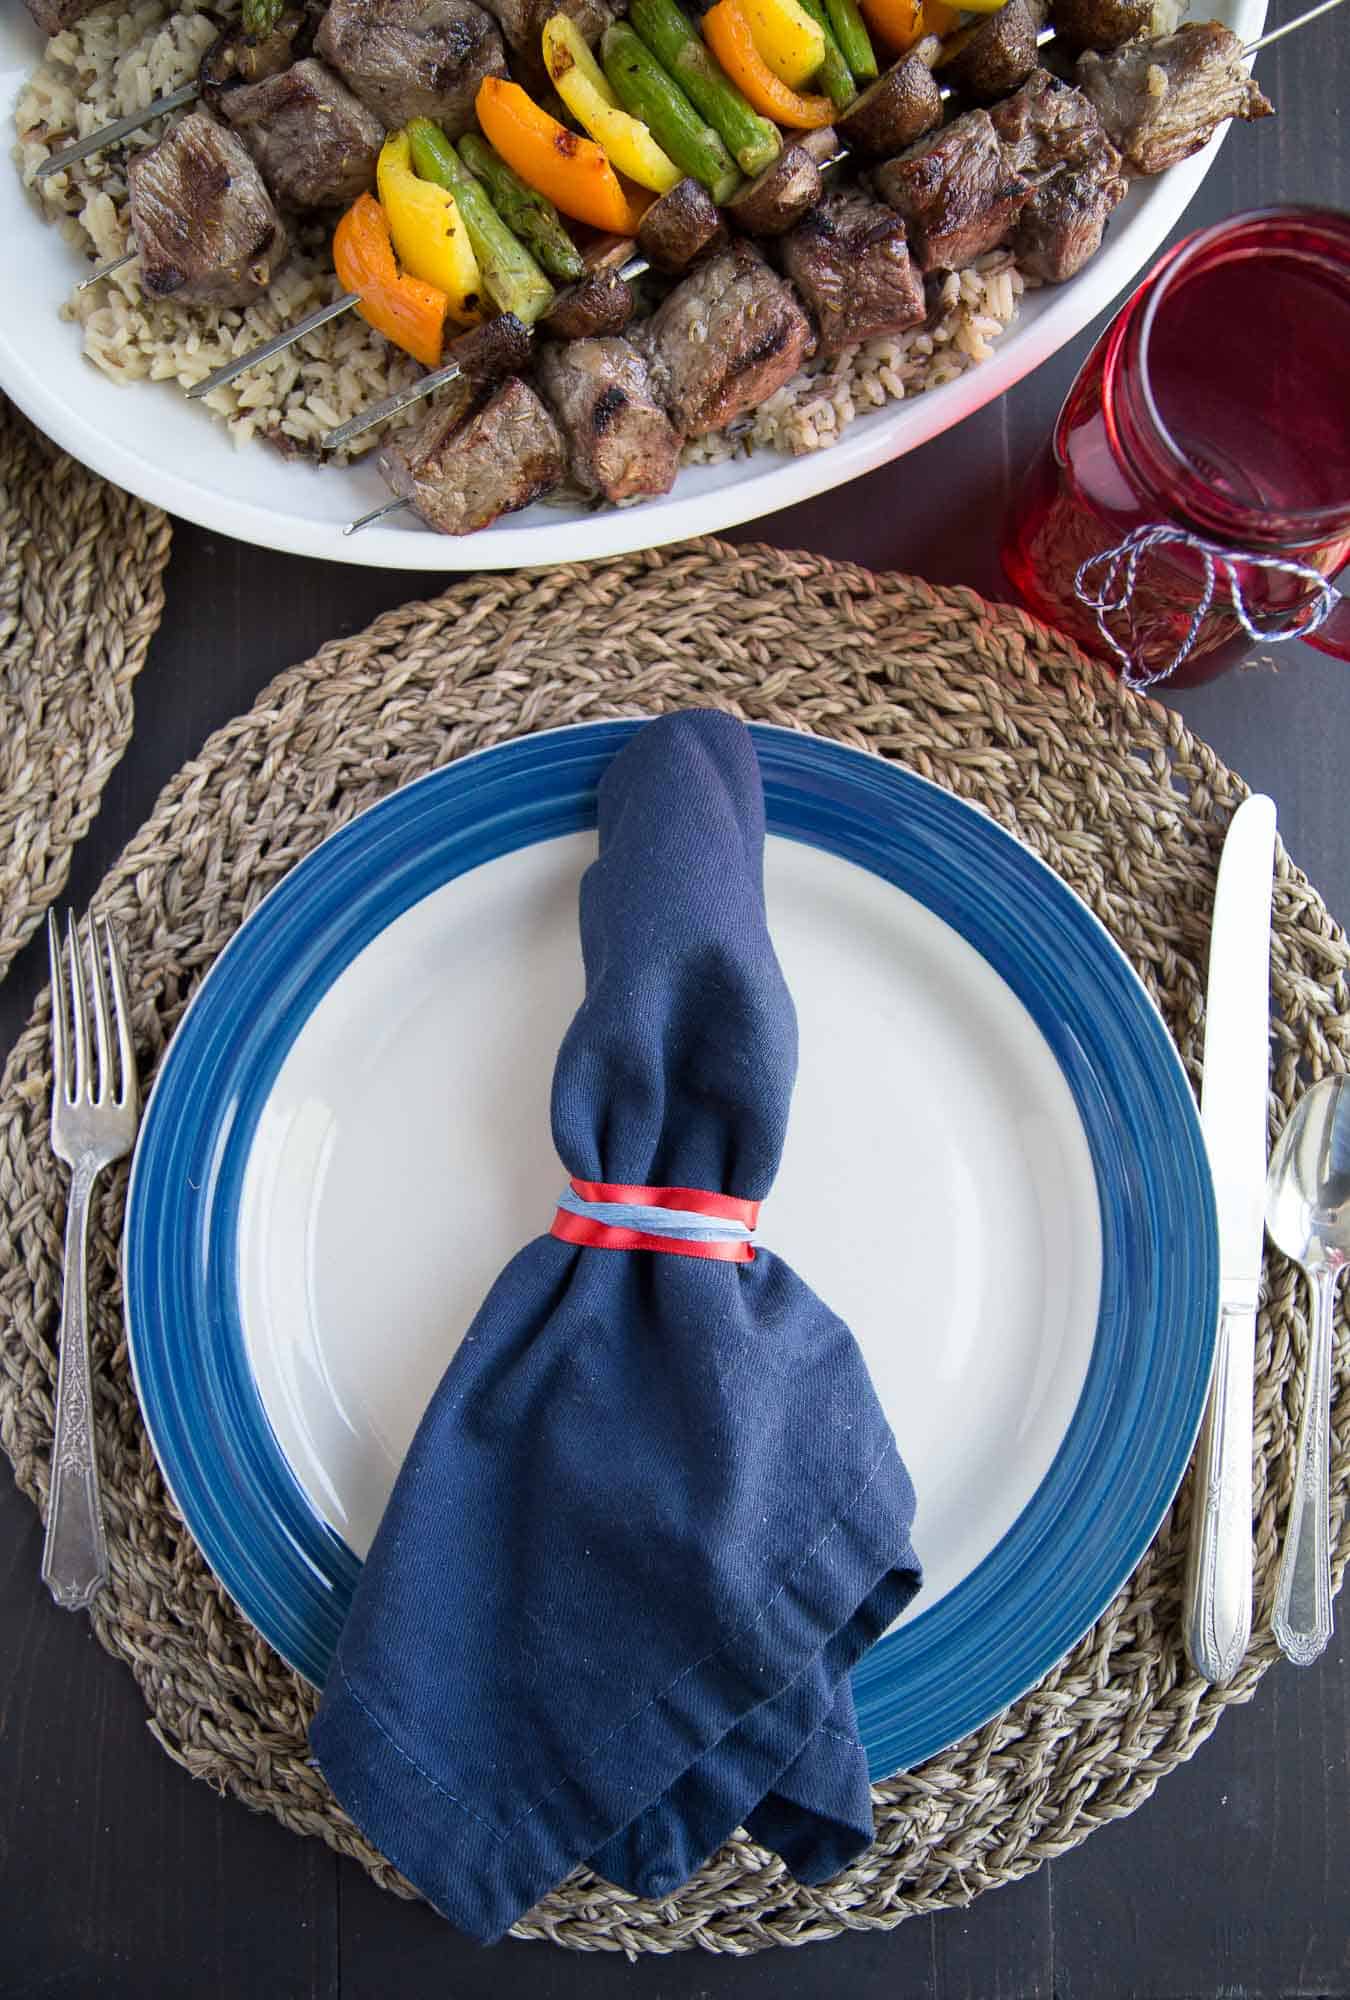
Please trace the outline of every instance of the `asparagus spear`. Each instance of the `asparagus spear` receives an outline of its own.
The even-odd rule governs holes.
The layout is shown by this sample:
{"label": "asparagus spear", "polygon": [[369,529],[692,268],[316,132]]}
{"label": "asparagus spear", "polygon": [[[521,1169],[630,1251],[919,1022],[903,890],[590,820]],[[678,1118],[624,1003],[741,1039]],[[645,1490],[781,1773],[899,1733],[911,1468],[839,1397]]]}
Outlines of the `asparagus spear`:
{"label": "asparagus spear", "polygon": [[411,143],[413,164],[419,176],[450,190],[455,198],[481,268],[484,287],[499,309],[513,314],[527,326],[539,319],[555,299],[554,289],[530,255],[494,209],[482,184],[469,172],[442,131],[428,118],[415,118],[406,129]]}
{"label": "asparagus spear", "polygon": [[736,164],[716,130],[704,122],[684,94],[626,22],[616,20],[604,32],[601,48],[604,71],[624,110],[645,122],[658,144],[683,172],[701,181],[718,204],[724,203],[741,183]]}
{"label": "asparagus spear", "polygon": [[815,86],[827,94],[837,110],[845,110],[858,95],[851,71],[832,29],[830,19],[821,0],[799,0],[799,5],[821,27],[825,40],[825,57],[813,81]]}
{"label": "asparagus spear", "polygon": [[463,164],[483,183],[499,216],[551,277],[574,283],[585,276],[587,266],[551,202],[517,175],[480,135],[473,131],[460,138],[457,149]]}
{"label": "asparagus spear", "polygon": [[740,168],[748,175],[756,175],[776,159],[782,147],[776,126],[756,112],[721,69],[674,0],[630,0],[629,20],[646,47],[679,86],[705,120],[720,134]]}
{"label": "asparagus spear", "polygon": [[269,33],[275,26],[284,10],[285,0],[243,0],[241,14],[243,30],[251,36],[261,37]]}
{"label": "asparagus spear", "polygon": [[837,42],[855,80],[862,83],[874,80],[879,74],[877,58],[865,23],[855,0],[825,0],[830,24]]}

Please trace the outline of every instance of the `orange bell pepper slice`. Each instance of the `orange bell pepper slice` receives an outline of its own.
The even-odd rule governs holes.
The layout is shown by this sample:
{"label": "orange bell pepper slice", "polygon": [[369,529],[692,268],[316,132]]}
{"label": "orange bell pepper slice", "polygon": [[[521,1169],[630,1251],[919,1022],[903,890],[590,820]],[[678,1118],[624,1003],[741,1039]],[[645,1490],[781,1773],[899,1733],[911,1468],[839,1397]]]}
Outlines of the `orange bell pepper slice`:
{"label": "orange bell pepper slice", "polygon": [[736,0],[720,0],[702,17],[703,34],[717,61],[757,112],[783,126],[798,130],[818,129],[831,124],[835,110],[828,96],[798,93],[782,82],[772,71],[755,46],[748,19]]}
{"label": "orange bell pepper slice", "polygon": [[944,38],[955,29],[961,17],[958,9],[943,0],[858,0],[868,25],[895,55],[903,54],[922,38],[931,34]]}
{"label": "orange bell pepper slice", "polygon": [[509,167],[564,214],[606,232],[633,237],[652,197],[626,183],[617,175],[601,147],[567,128],[550,116],[516,83],[492,75],[483,78],[474,105],[483,134]]}
{"label": "orange bell pepper slice", "polygon": [[869,28],[891,53],[900,54],[909,49],[921,36],[923,20],[923,0],[859,0],[859,5]]}
{"label": "orange bell pepper slice", "polygon": [[366,322],[429,369],[440,365],[448,300],[445,291],[399,270],[385,213],[373,196],[364,192],[338,222],[333,241],[333,260],[343,288],[360,296],[357,309]]}
{"label": "orange bell pepper slice", "polygon": [[962,17],[959,7],[947,4],[947,0],[923,0],[920,37],[935,33],[940,39],[947,36],[956,29]]}

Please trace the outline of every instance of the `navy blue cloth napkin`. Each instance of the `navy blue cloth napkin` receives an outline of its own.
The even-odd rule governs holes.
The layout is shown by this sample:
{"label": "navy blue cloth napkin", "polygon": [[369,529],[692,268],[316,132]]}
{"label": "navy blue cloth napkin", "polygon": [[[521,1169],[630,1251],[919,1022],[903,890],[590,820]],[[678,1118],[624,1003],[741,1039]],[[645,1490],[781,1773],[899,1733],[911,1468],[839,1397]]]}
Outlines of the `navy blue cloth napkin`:
{"label": "navy blue cloth napkin", "polygon": [[[500,1274],[422,1418],[359,1582],[310,1738],[323,1773],[358,1827],[443,1914],[472,1935],[492,1941],[580,1863],[641,1896],[670,1894],[741,1824],[806,1882],[828,1880],[871,1841],[874,1824],[848,1672],[919,1588],[911,1485],[852,1333],[779,1257],[761,1247],[749,1263],[575,1245],[546,1234],[529,1243]],[[795,1013],[768,935],[763,890],[764,804],[752,740],[734,718],[697,710],[641,728],[609,767],[599,791],[599,854],[582,881],[580,916],[587,993],[558,1054],[552,1100],[553,1139],[569,1174],[581,1181],[702,1189],[758,1201],[769,1193],[783,1146],[797,1059]]]}

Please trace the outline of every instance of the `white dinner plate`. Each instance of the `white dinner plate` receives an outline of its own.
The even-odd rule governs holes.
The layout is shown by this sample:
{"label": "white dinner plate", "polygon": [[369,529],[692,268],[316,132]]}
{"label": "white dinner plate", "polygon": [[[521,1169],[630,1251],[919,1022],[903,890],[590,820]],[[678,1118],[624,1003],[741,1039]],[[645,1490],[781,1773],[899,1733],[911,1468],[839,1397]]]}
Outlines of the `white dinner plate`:
{"label": "white dinner plate", "polygon": [[[1192,1094],[1161,1019],[1115,944],[1052,872],[978,811],[894,765],[796,732],[755,728],[770,832],[766,870],[769,922],[800,1017],[801,1062],[781,1173],[764,1207],[760,1233],[854,1329],[916,1486],[924,1592],[854,1674],[862,1737],[878,1777],[940,1749],[1030,1686],[1099,1614],[1153,1535],[1189,1457],[1212,1360],[1218,1266],[1212,1195]],[[162,1063],[136,1148],[125,1233],[126,1306],[136,1386],[158,1456],[183,1517],[246,1614],[295,1667],[321,1682],[363,1558],[419,1416],[493,1279],[524,1242],[548,1227],[563,1181],[547,1122],[552,1066],[581,990],[576,888],[591,853],[597,779],[635,725],[605,722],[526,737],[453,764],[381,802],[323,843],[264,900],[212,968]]]}
{"label": "white dinner plate", "polygon": [[[595,558],[708,533],[772,513],[863,474],[935,437],[1000,394],[1051,356],[1145,268],[1183,213],[1223,141],[1223,132],[1200,153],[1155,179],[1136,182],[1111,221],[1104,247],[1074,280],[1027,294],[1016,325],[997,343],[993,357],[940,389],[859,416],[834,447],[793,459],[770,451],[681,472],[672,494],[625,508],[593,512],[539,504],[469,538],[443,537],[404,515],[345,539],[341,527],[390,496],[372,464],[330,469],[284,459],[259,443],[236,448],[225,430],[168,383],[115,385],[82,357],[80,328],[58,320],[58,309],[87,268],[54,227],[43,227],[15,172],[0,172],[0,238],[6,246],[9,281],[0,287],[0,386],[57,444],[118,485],[188,520],[268,548],[382,567],[439,570],[505,568]],[[9,130],[18,93],[41,54],[43,42],[18,0],[0,18],[0,111]],[[1265,0],[1220,0],[1207,12],[1253,40],[1265,22]],[[1259,131],[1241,143],[1262,143]]]}

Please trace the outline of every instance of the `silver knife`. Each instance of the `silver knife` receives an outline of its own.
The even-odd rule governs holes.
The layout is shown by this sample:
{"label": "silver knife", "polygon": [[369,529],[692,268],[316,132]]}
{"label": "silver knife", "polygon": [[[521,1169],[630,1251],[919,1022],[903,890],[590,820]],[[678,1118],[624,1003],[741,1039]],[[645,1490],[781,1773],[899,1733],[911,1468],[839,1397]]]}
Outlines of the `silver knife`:
{"label": "silver knife", "polygon": [[1220,1314],[1213,1374],[1197,1453],[1191,1537],[1185,1585],[1184,1634],[1187,1652],[1197,1672],[1213,1683],[1230,1680],[1245,1654],[1251,1631],[1252,1579],[1252,1463],[1255,1328],[1263,1254],[1269,1055],[1270,930],[1276,812],[1272,799],[1256,794],[1242,803],[1230,822],[1220,862],[1210,947],[1200,1116],[1215,1188],[1220,1254]]}

